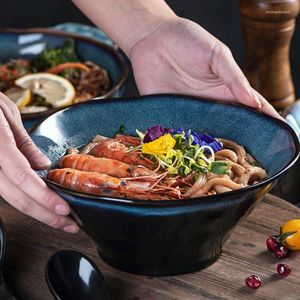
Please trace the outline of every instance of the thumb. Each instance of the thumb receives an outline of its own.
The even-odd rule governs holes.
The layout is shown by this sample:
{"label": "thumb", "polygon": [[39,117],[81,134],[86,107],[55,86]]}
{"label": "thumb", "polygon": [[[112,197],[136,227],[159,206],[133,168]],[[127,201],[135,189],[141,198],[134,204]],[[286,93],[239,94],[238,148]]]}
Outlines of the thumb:
{"label": "thumb", "polygon": [[212,64],[212,69],[215,74],[221,79],[231,92],[235,96],[237,101],[245,105],[260,109],[262,105],[261,101],[253,91],[247,79],[235,61],[230,50],[227,46],[221,44],[213,57]]}
{"label": "thumb", "polygon": [[48,167],[51,163],[51,162],[47,157],[46,155],[42,153],[40,149],[36,146],[26,131],[23,127],[15,127],[13,131],[17,145],[19,149],[24,155],[30,163],[31,167],[36,170],[42,170]]}

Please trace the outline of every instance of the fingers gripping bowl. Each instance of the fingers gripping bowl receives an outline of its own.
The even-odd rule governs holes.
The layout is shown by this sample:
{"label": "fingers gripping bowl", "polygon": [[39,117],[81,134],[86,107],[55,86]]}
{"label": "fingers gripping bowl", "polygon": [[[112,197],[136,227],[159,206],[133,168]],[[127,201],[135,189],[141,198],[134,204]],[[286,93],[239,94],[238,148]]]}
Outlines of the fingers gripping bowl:
{"label": "fingers gripping bowl", "polygon": [[[188,199],[149,201],[89,195],[69,190],[48,181],[49,186],[58,192],[71,206],[78,221],[95,242],[99,253],[103,260],[115,267],[133,273],[153,275],[167,275],[191,272],[205,267],[214,262],[219,256],[223,245],[240,219],[248,215],[254,205],[295,162],[299,154],[299,143],[293,130],[285,123],[254,111],[248,108],[179,95],[155,95],[131,99],[116,99],[99,102],[95,101],[79,104],[52,114],[31,131],[32,139],[54,164],[64,155],[67,147],[80,147],[86,144],[99,132],[106,136],[112,136],[121,123],[125,125],[129,134],[134,134],[135,128],[147,128],[155,124],[162,124],[166,127],[177,128],[181,126],[196,131],[206,131],[212,135],[235,141],[245,147],[267,171],[268,177],[261,182],[238,190],[215,195]],[[46,172],[39,174],[45,179]]]}

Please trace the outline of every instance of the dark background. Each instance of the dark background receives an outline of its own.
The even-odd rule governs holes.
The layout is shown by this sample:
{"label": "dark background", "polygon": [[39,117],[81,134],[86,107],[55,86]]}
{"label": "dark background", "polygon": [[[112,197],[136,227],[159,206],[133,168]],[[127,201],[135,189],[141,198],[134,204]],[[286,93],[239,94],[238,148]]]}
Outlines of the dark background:
{"label": "dark background", "polygon": [[[237,0],[212,0],[208,1],[194,0],[168,0],[168,2],[178,15],[191,19],[198,23],[230,47],[237,62],[242,66],[244,55],[243,38],[241,30],[239,13]],[[17,28],[51,26],[64,22],[78,22],[88,24],[92,24],[73,4],[70,0],[7,0],[2,7],[0,14],[0,27],[13,27]],[[293,38],[291,50],[291,62],[292,70],[297,96],[300,98],[300,18],[298,18],[296,31]],[[137,93],[131,77],[126,93],[129,96]]]}

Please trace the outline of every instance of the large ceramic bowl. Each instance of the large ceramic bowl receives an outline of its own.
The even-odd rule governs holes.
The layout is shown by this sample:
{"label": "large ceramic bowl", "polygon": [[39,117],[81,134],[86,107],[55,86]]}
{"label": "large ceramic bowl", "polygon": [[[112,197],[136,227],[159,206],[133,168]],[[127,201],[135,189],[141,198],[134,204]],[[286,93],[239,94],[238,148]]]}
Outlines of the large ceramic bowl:
{"label": "large ceramic bowl", "polygon": [[[55,113],[40,123],[31,133],[33,140],[38,146],[54,163],[64,154],[67,147],[72,146],[79,147],[87,143],[97,134],[112,136],[121,124],[125,125],[128,133],[134,134],[136,128],[145,129],[155,124],[176,128],[181,126],[197,131],[204,130],[214,136],[233,140],[245,146],[256,158],[268,172],[267,179],[258,184],[234,191],[212,196],[184,200],[146,201],[90,196],[65,189],[54,184],[50,184],[72,207],[79,223],[95,242],[102,259],[112,266],[133,273],[153,275],[167,275],[191,272],[208,266],[220,256],[223,245],[238,222],[249,213],[254,206],[280,177],[295,163],[299,153],[299,144],[295,133],[286,123],[244,107],[203,100],[194,97],[165,95],[154,95],[132,99],[116,99],[98,102],[94,101],[74,106]],[[39,175],[45,176],[44,172]]]}
{"label": "large ceramic bowl", "polygon": [[[67,32],[62,32],[50,29],[34,28],[32,29],[0,29],[0,62],[5,62],[11,59],[20,58],[33,59],[38,55],[47,47],[52,48],[62,45],[65,40],[72,38],[75,42],[75,49],[78,56],[82,61],[88,60],[98,64],[108,71],[112,83],[108,92],[100,96],[100,98],[104,98],[117,97],[122,95],[124,87],[124,84],[128,74],[128,67],[124,60],[124,57],[118,49],[93,39]],[[36,113],[30,113],[22,114],[22,118],[26,120],[30,119],[32,121],[45,115],[52,113],[54,109]]]}

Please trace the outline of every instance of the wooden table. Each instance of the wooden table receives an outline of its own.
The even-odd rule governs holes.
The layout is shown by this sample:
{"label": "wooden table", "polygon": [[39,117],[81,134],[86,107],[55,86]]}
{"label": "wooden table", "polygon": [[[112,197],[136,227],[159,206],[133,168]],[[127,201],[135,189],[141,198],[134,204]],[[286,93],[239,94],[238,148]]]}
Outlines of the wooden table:
{"label": "wooden table", "polygon": [[[102,271],[107,281],[112,300],[140,299],[153,300],[184,299],[262,299],[295,300],[300,299],[300,253],[294,252],[284,261],[294,269],[288,278],[280,279],[276,274],[276,266],[279,261],[271,253],[266,251],[265,242],[267,236],[275,233],[281,223],[289,219],[300,217],[300,209],[274,196],[268,195],[258,205],[247,219],[241,222],[223,248],[223,254],[217,262],[205,270],[185,275],[169,277],[148,277],[129,274],[119,271],[105,264],[97,255],[92,241],[82,232],[76,235],[71,235],[51,229],[19,213],[5,203],[0,201],[0,214],[6,224],[8,239],[7,252],[4,275],[9,285],[19,299],[42,300],[52,299],[44,279],[44,267],[49,256],[61,249],[73,249],[81,251],[93,259]],[[253,273],[259,275],[263,282],[262,288],[254,291],[244,286],[244,278]]]}

